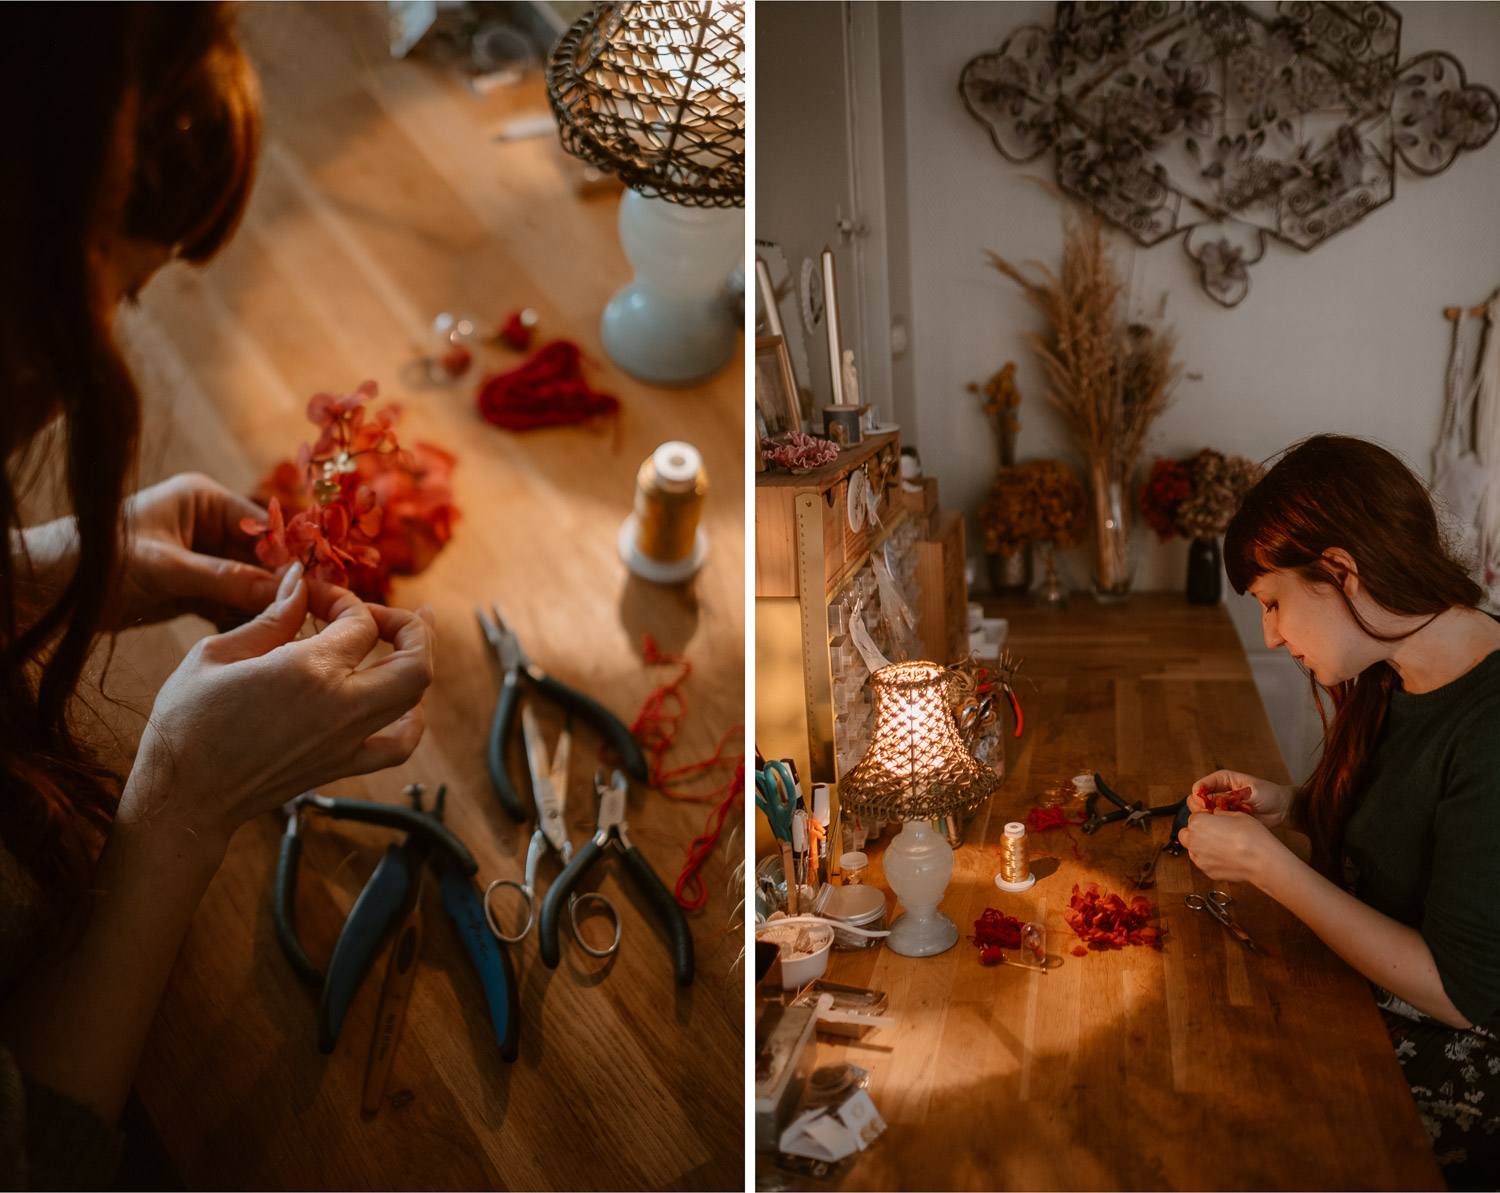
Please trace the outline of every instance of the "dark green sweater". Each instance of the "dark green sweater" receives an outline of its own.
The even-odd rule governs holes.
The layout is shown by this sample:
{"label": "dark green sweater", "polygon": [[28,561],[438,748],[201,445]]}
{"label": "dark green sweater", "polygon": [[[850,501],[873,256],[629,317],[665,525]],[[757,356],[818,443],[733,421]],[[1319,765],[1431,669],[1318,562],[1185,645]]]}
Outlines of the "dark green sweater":
{"label": "dark green sweater", "polygon": [[1444,988],[1456,1008],[1474,1025],[1500,1019],[1500,798],[1500,652],[1494,652],[1460,678],[1419,696],[1395,689],[1375,751],[1371,783],[1348,824],[1344,843],[1357,871],[1356,896],[1377,910],[1420,930],[1433,955]]}

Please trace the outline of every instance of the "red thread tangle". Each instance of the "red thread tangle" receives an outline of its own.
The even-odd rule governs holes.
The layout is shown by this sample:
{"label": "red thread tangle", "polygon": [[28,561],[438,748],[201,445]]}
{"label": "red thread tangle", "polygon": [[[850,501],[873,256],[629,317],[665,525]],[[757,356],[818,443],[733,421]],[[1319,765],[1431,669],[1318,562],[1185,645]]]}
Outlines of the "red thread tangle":
{"label": "red thread tangle", "polygon": [[[699,873],[718,840],[727,816],[744,792],[744,752],[726,757],[726,744],[736,735],[743,735],[743,724],[724,732],[709,758],[668,769],[665,756],[674,744],[689,708],[681,689],[693,668],[686,656],[662,652],[650,634],[643,634],[643,655],[647,666],[664,665],[679,667],[677,675],[655,688],[647,697],[630,730],[646,752],[649,783],[670,799],[693,802],[718,801],[706,821],[704,830],[689,846],[687,859],[674,887],[674,898],[687,910],[699,910],[707,901],[707,891]],[[708,792],[684,792],[673,787],[719,767],[733,765],[734,775],[718,787]]]}

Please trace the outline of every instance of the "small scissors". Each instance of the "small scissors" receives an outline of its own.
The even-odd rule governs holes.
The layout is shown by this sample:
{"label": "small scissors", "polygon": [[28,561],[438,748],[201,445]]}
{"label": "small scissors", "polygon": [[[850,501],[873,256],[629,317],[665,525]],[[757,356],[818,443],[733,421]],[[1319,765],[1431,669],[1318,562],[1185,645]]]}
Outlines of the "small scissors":
{"label": "small scissors", "polygon": [[756,804],[766,816],[774,836],[779,840],[790,842],[792,838],[792,814],[796,788],[789,769],[784,763],[772,761],[766,763],[756,776],[757,797]]}
{"label": "small scissors", "polygon": [[[573,859],[573,848],[567,834],[565,812],[571,733],[566,721],[555,752],[550,761],[532,706],[529,702],[521,706],[521,720],[538,821],[528,849],[524,882],[498,879],[488,884],[484,897],[486,917],[495,936],[509,944],[521,943],[534,925],[537,909],[536,878],[540,860],[549,845],[565,866]],[[569,895],[569,912],[576,941],[587,954],[600,959],[615,955],[622,935],[618,912],[609,899],[596,891]],[[578,906],[590,900],[602,906],[613,926],[613,941],[603,949],[588,944],[578,923]],[[500,925],[491,897],[499,887],[516,890],[526,903],[527,919],[517,934],[507,934]]]}
{"label": "small scissors", "polygon": [[1232,911],[1234,900],[1227,893],[1212,889],[1206,898],[1195,893],[1185,895],[1185,902],[1188,907],[1196,911],[1206,910],[1247,948],[1256,952],[1260,951],[1254,942],[1233,917]]}

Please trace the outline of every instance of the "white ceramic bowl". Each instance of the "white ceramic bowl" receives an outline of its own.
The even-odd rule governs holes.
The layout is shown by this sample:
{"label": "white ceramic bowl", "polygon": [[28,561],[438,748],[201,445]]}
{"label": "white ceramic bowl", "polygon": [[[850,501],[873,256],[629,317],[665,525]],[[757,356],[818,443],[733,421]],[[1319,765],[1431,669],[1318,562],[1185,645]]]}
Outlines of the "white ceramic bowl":
{"label": "white ceramic bowl", "polygon": [[[810,925],[806,930],[815,938],[822,937],[822,945],[809,955],[789,960],[784,949],[781,961],[783,990],[796,990],[826,973],[831,946],[834,938],[834,928],[830,925]],[[765,930],[774,927],[776,921],[770,921],[757,928],[757,940],[766,938]]]}

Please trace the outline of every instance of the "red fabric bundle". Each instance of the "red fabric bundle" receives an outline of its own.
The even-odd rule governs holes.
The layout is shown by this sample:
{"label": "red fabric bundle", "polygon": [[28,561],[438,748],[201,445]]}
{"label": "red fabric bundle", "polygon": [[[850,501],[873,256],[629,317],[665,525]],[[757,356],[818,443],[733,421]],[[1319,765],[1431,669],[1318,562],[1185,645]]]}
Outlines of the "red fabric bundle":
{"label": "red fabric bundle", "polygon": [[1020,948],[1022,941],[1023,922],[1016,918],[1008,916],[994,908],[986,908],[979,919],[975,921],[975,932],[970,941],[983,950],[989,947],[1010,948]]}
{"label": "red fabric bundle", "polygon": [[509,430],[522,431],[549,426],[581,424],[600,417],[616,415],[619,408],[619,399],[611,394],[593,390],[582,376],[582,351],[571,341],[557,340],[546,345],[515,369],[487,378],[480,387],[478,401],[481,414],[488,421]]}
{"label": "red fabric bundle", "polygon": [[1245,806],[1251,794],[1251,788],[1245,787],[1225,793],[1199,793],[1205,804],[1205,810],[1211,812],[1248,812],[1252,811]]}
{"label": "red fabric bundle", "polygon": [[1086,944],[1072,949],[1073,956],[1085,956],[1089,950],[1103,951],[1122,948],[1126,945],[1143,945],[1159,949],[1163,930],[1147,922],[1156,915],[1156,910],[1144,896],[1137,896],[1128,904],[1119,895],[1102,892],[1098,884],[1091,882],[1081,888],[1075,884],[1066,918],[1074,932]]}

